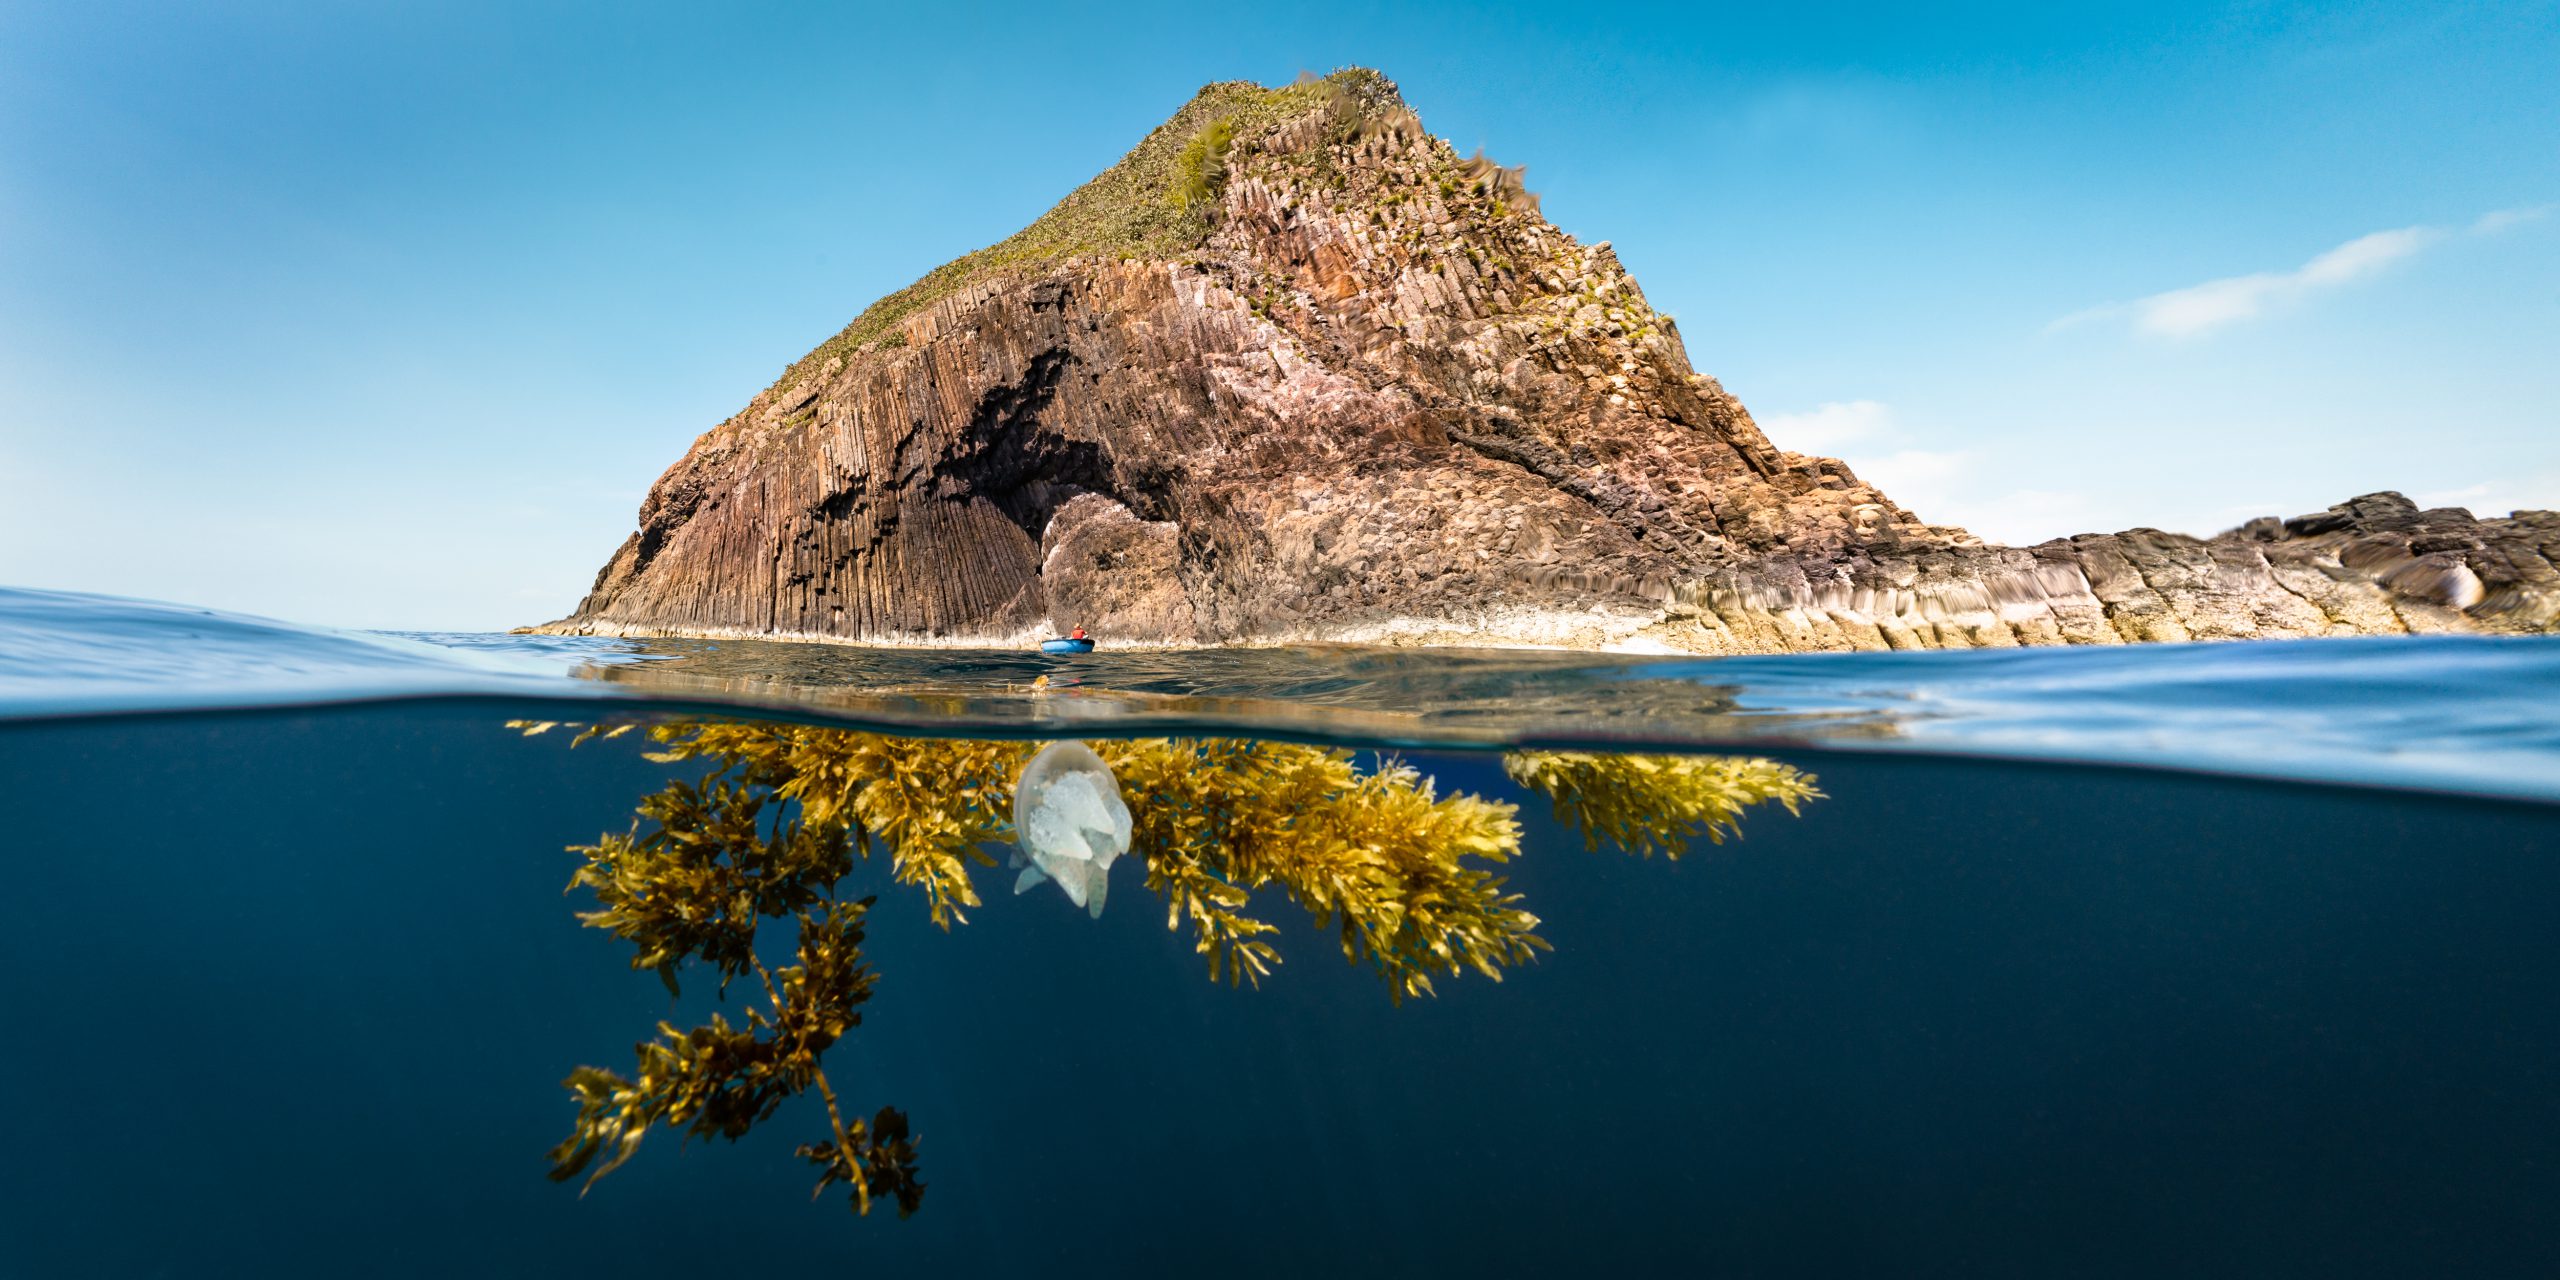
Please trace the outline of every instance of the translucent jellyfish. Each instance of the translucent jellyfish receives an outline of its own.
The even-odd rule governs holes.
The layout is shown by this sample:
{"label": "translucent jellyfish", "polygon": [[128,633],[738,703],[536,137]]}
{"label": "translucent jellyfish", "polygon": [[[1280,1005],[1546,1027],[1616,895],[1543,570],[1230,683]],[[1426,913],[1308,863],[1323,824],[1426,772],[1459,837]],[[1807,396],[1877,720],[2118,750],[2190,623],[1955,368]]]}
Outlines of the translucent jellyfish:
{"label": "translucent jellyfish", "polygon": [[1011,865],[1023,868],[1013,889],[1017,895],[1046,880],[1055,880],[1071,902],[1098,918],[1104,909],[1109,865],[1130,847],[1132,819],[1111,769],[1083,743],[1063,740],[1046,746],[1026,764],[1016,786],[1013,814],[1018,846]]}

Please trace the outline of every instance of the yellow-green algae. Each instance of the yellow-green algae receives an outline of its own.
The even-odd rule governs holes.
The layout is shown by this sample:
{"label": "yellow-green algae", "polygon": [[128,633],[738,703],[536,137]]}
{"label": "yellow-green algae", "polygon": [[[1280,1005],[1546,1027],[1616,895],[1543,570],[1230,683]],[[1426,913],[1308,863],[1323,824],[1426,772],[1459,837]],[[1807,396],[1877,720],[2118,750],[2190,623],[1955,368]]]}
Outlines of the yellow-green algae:
{"label": "yellow-green algae", "polygon": [[[552,1178],[596,1180],[628,1159],[653,1127],[736,1140],[788,1100],[813,1088],[824,1101],[830,1133],[796,1151],[820,1170],[819,1191],[842,1181],[858,1214],[885,1198],[911,1214],[921,1202],[914,1134],[896,1107],[848,1120],[821,1059],[859,1021],[876,979],[861,950],[872,899],[839,896],[857,860],[886,860],[891,880],[920,892],[932,921],[947,929],[981,903],[970,872],[995,863],[986,846],[1009,840],[1012,783],[1038,743],[903,738],[790,724],[680,721],[652,726],[656,761],[712,763],[700,782],[675,781],[642,802],[630,832],[572,849],[585,858],[570,887],[591,889],[598,905],[579,919],[631,942],[634,968],[654,970],[673,992],[687,965],[709,966],[723,987],[752,973],[763,996],[735,1026],[722,1015],[689,1030],[661,1022],[658,1038],[639,1044],[636,1077],[582,1065],[565,1082],[580,1107],[572,1135],[552,1150]],[[1434,980],[1473,971],[1493,980],[1548,946],[1496,870],[1521,851],[1516,806],[1467,794],[1439,795],[1431,778],[1390,758],[1363,772],[1351,750],[1245,739],[1142,739],[1090,743],[1116,775],[1134,820],[1130,853],[1144,861],[1146,887],[1166,901],[1168,928],[1190,928],[1213,981],[1258,984],[1279,963],[1274,924],[1250,912],[1258,892],[1273,889],[1336,934],[1346,960],[1377,972],[1393,1001],[1434,993]],[[1675,857],[1698,835],[1720,843],[1749,806],[1775,800],[1792,812],[1819,794],[1810,775],[1765,759],[1521,752],[1504,757],[1512,780],[1547,797],[1590,846]],[[796,963],[770,968],[756,950],[765,919],[794,923]],[[588,727],[577,740],[628,731]],[[529,735],[556,725],[513,721]]]}

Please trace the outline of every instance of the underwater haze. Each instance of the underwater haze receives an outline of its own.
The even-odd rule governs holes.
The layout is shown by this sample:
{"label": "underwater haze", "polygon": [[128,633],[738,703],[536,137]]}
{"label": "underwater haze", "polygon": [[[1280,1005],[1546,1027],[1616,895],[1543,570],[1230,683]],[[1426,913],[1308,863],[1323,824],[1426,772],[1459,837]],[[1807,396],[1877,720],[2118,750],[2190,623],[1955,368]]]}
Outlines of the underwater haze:
{"label": "underwater haze", "polygon": [[[21,1102],[0,1186],[0,1276],[697,1274],[2549,1274],[2560,1261],[2560,965],[2560,641],[2439,639],[1707,661],[1577,654],[1299,649],[1039,656],[711,642],[344,634],[100,597],[0,591],[0,764],[21,797],[0,907],[0,1089]],[[1048,773],[1076,786],[1015,787],[1054,742]]]}

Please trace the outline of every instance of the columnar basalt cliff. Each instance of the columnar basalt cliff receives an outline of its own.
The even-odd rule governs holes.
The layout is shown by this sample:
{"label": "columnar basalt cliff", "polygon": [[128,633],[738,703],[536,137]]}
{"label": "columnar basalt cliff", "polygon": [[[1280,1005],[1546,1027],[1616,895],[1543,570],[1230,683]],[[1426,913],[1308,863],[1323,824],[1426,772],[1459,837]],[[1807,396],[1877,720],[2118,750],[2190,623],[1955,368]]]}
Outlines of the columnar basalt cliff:
{"label": "columnar basalt cliff", "polygon": [[877,642],[1005,642],[1078,624],[1111,641],[1194,643],[1303,639],[1658,645],[1700,653],[2549,628],[2560,625],[2560,515],[2483,520],[2383,494],[2202,540],[2142,530],[2005,549],[1923,522],[1833,460],[1781,451],[1715,381],[1691,370],[1673,319],[1653,310],[1605,243],[1583,246],[1545,222],[1518,175],[1429,137],[1383,77],[1357,70],[1284,88],[1213,84],[1123,160],[1013,239],[951,264],[875,306],[693,446],[662,478],[577,613],[542,630],[635,634],[769,633]]}

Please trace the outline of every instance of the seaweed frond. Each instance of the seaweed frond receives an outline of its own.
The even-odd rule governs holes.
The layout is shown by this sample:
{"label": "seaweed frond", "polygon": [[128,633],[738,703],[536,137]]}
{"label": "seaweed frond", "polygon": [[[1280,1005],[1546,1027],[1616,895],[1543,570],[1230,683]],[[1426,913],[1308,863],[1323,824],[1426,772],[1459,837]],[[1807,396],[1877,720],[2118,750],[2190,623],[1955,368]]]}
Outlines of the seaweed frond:
{"label": "seaweed frond", "polygon": [[1499,981],[1502,968],[1531,959],[1547,946],[1534,932],[1538,922],[1487,868],[1517,854],[1519,837],[1513,806],[1468,795],[1436,796],[1432,782],[1409,767],[1390,763],[1362,776],[1349,751],[1297,744],[1238,740],[1147,740],[1104,744],[1099,749],[1135,802],[1132,850],[1146,861],[1149,888],[1167,897],[1169,926],[1191,918],[1199,950],[1210,958],[1212,979],[1255,983],[1279,957],[1261,937],[1274,929],[1244,912],[1253,890],[1275,884],[1320,924],[1338,931],[1345,959],[1374,968],[1396,999],[1433,992],[1432,978],[1473,970]]}
{"label": "seaweed frond", "polygon": [[902,1113],[885,1107],[869,1122],[844,1120],[833,1089],[821,1070],[821,1056],[860,1020],[859,1007],[869,999],[876,978],[862,958],[863,924],[871,899],[797,912],[799,963],[774,972],[748,956],[770,1002],[764,1009],[749,1008],[744,1026],[733,1026],[723,1014],[687,1031],[662,1022],[658,1038],[637,1044],[638,1068],[632,1079],[598,1067],[580,1066],[564,1082],[580,1106],[571,1135],[551,1150],[551,1179],[562,1182],[585,1175],[585,1188],[631,1159],[650,1130],[663,1125],[696,1137],[736,1140],[771,1116],[783,1101],[815,1087],[825,1101],[832,1137],[800,1148],[798,1154],[822,1167],[818,1191],[840,1182],[850,1183],[853,1211],[867,1215],[875,1198],[893,1198],[904,1216],[919,1207],[924,1184],[916,1179],[915,1144]]}
{"label": "seaweed frond", "polygon": [[568,886],[593,890],[600,906],[578,918],[634,943],[633,968],[654,969],[672,993],[678,992],[677,968],[689,958],[707,962],[719,972],[723,986],[752,968],[759,917],[789,915],[817,902],[851,869],[851,845],[843,825],[795,821],[777,809],[768,835],[763,814],[772,796],[763,789],[716,773],[695,784],[678,780],[643,801],[632,832],[571,849],[587,858]]}
{"label": "seaweed frond", "polygon": [[1805,801],[1822,798],[1813,776],[1766,758],[1663,755],[1611,755],[1571,752],[1519,752],[1505,756],[1506,773],[1519,785],[1549,797],[1559,821],[1580,830],[1588,849],[1596,852],[1604,841],[1647,858],[1658,852],[1674,860],[1701,834],[1713,844],[1738,833],[1739,816],[1751,805],[1775,801],[1795,815]]}
{"label": "seaweed frond", "polygon": [[707,757],[778,797],[798,804],[805,824],[851,829],[858,850],[868,857],[875,845],[887,851],[895,881],[924,890],[933,922],[945,928],[966,920],[964,909],[982,905],[970,877],[970,867],[994,865],[983,846],[1007,833],[1013,781],[1032,744],[1013,742],[905,739],[799,725],[680,722],[657,726],[651,735],[665,747],[652,758],[673,761]]}
{"label": "seaweed frond", "polygon": [[[727,986],[750,973],[765,997],[736,1025],[720,1014],[689,1030],[661,1022],[657,1038],[637,1044],[634,1076],[582,1065],[565,1082],[579,1108],[571,1135],[551,1151],[553,1179],[594,1181],[628,1161],[653,1128],[735,1140],[805,1091],[823,1098],[829,1133],[795,1152],[819,1170],[818,1191],[843,1184],[857,1214],[893,1200],[903,1217],[920,1205],[916,1136],[896,1108],[847,1119],[821,1060],[859,1022],[876,980],[861,951],[871,898],[843,902],[837,893],[857,861],[884,853],[892,880],[922,892],[932,921],[946,930],[980,902],[970,871],[994,863],[986,846],[1010,839],[1013,790],[1033,743],[903,738],[783,723],[667,722],[650,728],[661,763],[709,762],[700,781],[675,780],[642,801],[630,831],[573,849],[585,859],[569,883],[597,900],[578,918],[631,944],[633,968],[653,970],[673,993],[686,965],[704,964]],[[1464,793],[1441,796],[1429,776],[1389,758],[1364,771],[1350,750],[1244,739],[1149,739],[1095,743],[1130,808],[1130,845],[1176,931],[1188,925],[1213,981],[1257,985],[1280,961],[1273,923],[1251,912],[1255,893],[1272,887],[1337,936],[1345,960],[1376,972],[1393,1000],[1437,993],[1434,981],[1473,972],[1495,981],[1549,947],[1498,870],[1521,850],[1516,806]],[[1547,797],[1594,850],[1605,840],[1638,854],[1677,856],[1695,836],[1722,841],[1748,806],[1776,800],[1791,812],[1819,795],[1810,776],[1766,759],[1523,752],[1505,757],[1511,779]],[[795,964],[771,968],[756,949],[766,919],[796,922]],[[525,720],[509,727],[537,735],[559,725]]]}

